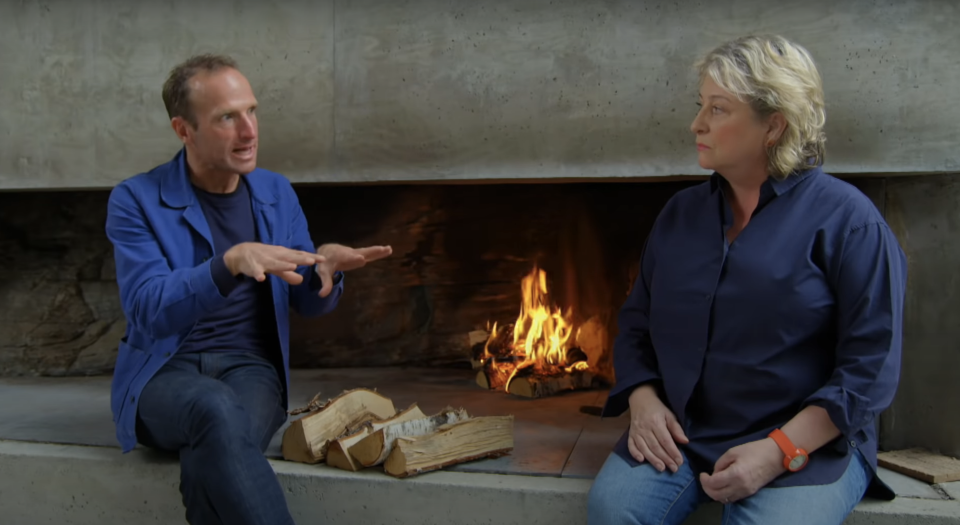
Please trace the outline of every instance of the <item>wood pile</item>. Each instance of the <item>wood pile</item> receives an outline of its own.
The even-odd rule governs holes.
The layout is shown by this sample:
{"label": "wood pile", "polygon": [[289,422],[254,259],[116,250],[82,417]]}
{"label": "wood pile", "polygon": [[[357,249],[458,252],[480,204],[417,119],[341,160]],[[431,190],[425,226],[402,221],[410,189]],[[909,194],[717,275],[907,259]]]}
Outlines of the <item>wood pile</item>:
{"label": "wood pile", "polygon": [[448,408],[428,417],[415,403],[403,411],[397,411],[391,399],[369,389],[348,390],[323,404],[316,396],[308,406],[290,412],[305,415],[291,423],[283,435],[282,454],[286,460],[311,464],[324,463],[350,472],[380,465],[388,475],[402,478],[477,459],[502,456],[513,450],[513,416],[472,417],[463,409]]}

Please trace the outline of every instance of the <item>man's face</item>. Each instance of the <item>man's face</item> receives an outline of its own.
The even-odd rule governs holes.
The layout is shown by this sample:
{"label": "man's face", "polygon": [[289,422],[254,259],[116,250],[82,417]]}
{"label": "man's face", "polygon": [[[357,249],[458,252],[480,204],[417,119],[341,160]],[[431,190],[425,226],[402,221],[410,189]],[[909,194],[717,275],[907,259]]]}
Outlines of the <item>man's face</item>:
{"label": "man's face", "polygon": [[190,153],[191,159],[196,165],[193,169],[203,174],[220,175],[247,174],[256,168],[258,140],[258,125],[256,113],[257,101],[247,80],[238,70],[225,68],[214,72],[201,72],[190,79],[190,101],[196,121],[196,128],[181,119],[180,125],[174,122],[174,126]]}

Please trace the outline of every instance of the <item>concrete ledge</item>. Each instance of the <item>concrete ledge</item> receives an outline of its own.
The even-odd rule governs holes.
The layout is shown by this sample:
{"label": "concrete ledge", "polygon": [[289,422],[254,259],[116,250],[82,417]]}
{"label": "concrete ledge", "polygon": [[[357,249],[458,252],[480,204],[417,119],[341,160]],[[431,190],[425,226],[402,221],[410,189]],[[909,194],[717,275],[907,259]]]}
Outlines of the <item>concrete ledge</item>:
{"label": "concrete ledge", "polygon": [[[349,473],[325,467],[273,461],[295,519],[300,523],[448,525],[453,524],[586,524],[586,496],[592,480],[440,471],[400,481],[375,471]],[[69,523],[79,525],[136,523],[185,524],[178,489],[179,467],[171,457],[139,449],[125,456],[115,448],[0,441],[0,513],[5,524]],[[854,525],[921,524],[960,524],[960,505],[957,501],[901,498],[892,503],[864,501],[846,523]],[[706,506],[690,520],[689,525],[718,523],[719,506]]]}

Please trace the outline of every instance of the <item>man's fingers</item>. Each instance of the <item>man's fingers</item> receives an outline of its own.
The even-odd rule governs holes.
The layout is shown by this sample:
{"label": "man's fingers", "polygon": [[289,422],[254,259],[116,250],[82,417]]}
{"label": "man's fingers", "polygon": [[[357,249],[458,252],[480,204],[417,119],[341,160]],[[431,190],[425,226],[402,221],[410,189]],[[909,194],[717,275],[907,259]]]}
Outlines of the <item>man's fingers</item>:
{"label": "man's fingers", "polygon": [[327,297],[332,291],[333,287],[333,277],[330,271],[323,266],[318,266],[317,274],[321,277],[322,286],[319,292],[319,296],[323,298]]}
{"label": "man's fingers", "polygon": [[280,278],[288,283],[292,285],[300,285],[303,281],[303,276],[295,271],[283,271],[275,274]]}
{"label": "man's fingers", "polygon": [[326,261],[325,257],[318,254],[297,250],[283,248],[277,255],[277,258],[284,261],[296,264],[298,266],[308,266]]}
{"label": "man's fingers", "polygon": [[675,472],[683,462],[682,457],[670,433],[667,429],[666,425],[656,425],[653,430],[656,438],[658,441],[666,456],[665,460],[670,468]]}
{"label": "man's fingers", "polygon": [[265,268],[261,265],[254,263],[251,268],[249,276],[253,278],[259,282],[263,282],[266,278],[266,273]]}
{"label": "man's fingers", "polygon": [[384,258],[392,254],[392,247],[388,246],[371,246],[373,247],[356,248],[354,251],[363,257],[367,263]]}

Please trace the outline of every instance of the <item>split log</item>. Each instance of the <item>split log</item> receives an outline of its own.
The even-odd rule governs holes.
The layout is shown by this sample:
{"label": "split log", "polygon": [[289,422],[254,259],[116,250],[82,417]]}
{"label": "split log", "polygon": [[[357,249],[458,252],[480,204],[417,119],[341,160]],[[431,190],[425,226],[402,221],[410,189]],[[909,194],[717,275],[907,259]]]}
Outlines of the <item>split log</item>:
{"label": "split log", "polygon": [[360,428],[353,431],[345,436],[330,442],[326,454],[326,463],[331,466],[349,471],[357,471],[364,467],[349,453],[350,448],[371,434],[387,426],[426,417],[415,403],[408,408],[390,419],[377,420],[363,423]]}
{"label": "split log", "polygon": [[313,464],[323,461],[329,442],[343,436],[352,429],[357,429],[365,422],[392,417],[397,414],[393,402],[388,398],[368,389],[354,389],[343,393],[315,410],[310,411],[300,419],[293,421],[284,433],[282,441],[282,456],[287,460]]}
{"label": "split log", "polygon": [[533,375],[513,378],[507,386],[507,392],[514,395],[531,398],[537,398],[549,396],[563,391],[599,388],[601,383],[591,371],[575,371],[559,375],[543,376]]}
{"label": "split log", "polygon": [[482,369],[477,372],[476,381],[479,386],[484,389],[489,389],[491,388],[489,380],[487,374],[485,370]]}
{"label": "split log", "polygon": [[349,453],[365,468],[383,463],[392,451],[394,445],[398,438],[421,436],[434,432],[444,425],[466,420],[470,417],[464,409],[454,410],[450,408],[432,416],[401,422],[383,427],[363,439],[349,449]]}
{"label": "split log", "polygon": [[502,456],[513,450],[513,416],[494,416],[473,418],[440,427],[435,433],[414,437],[402,437],[398,439],[392,451],[384,463],[384,469],[387,474],[402,478],[481,458]]}

